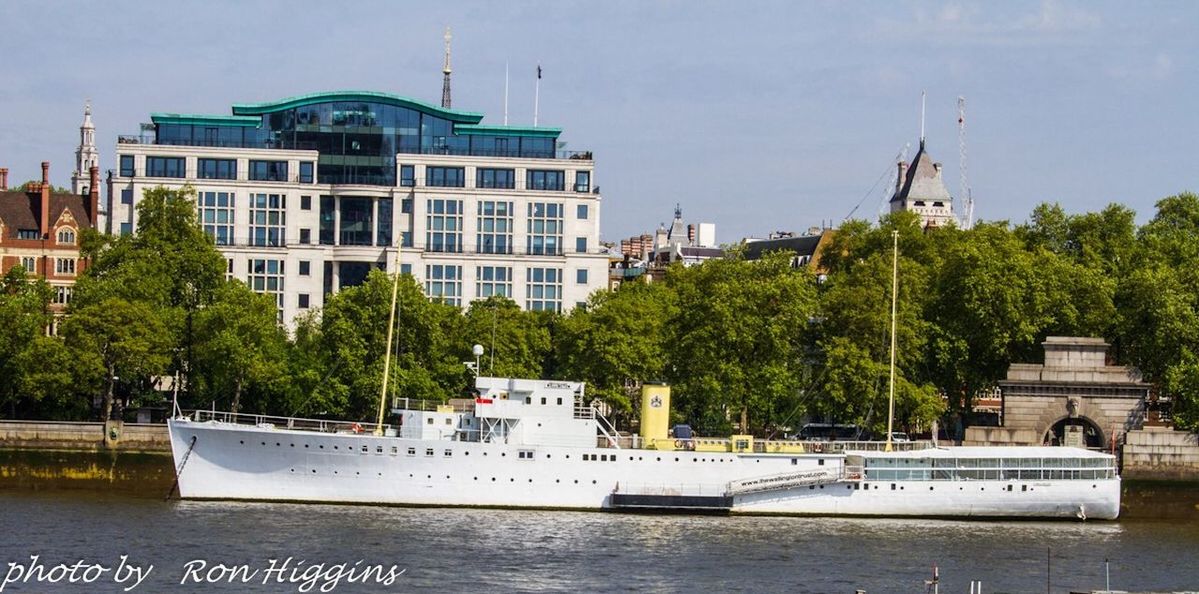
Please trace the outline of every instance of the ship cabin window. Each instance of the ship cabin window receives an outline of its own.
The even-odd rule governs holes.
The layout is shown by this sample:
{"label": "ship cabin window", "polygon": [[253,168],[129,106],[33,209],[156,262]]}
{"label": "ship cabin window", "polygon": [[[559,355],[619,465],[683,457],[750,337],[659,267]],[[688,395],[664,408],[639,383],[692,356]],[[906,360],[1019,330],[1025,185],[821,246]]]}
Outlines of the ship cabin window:
{"label": "ship cabin window", "polygon": [[363,445],[362,447],[361,445],[361,450],[364,454],[369,452],[369,447],[365,445]]}
{"label": "ship cabin window", "polygon": [[416,454],[416,448],[412,447],[408,447],[410,448],[407,448],[407,455],[410,456],[415,456]]}
{"label": "ship cabin window", "polygon": [[383,452],[383,447],[381,446],[376,446],[376,454],[382,454]]}
{"label": "ship cabin window", "polygon": [[518,452],[518,458],[524,460],[530,460],[530,461],[534,459],[534,454],[532,451],[522,450]]}
{"label": "ship cabin window", "polygon": [[452,423],[452,419],[450,418],[446,418],[445,420],[445,424],[447,425],[451,425]]}
{"label": "ship cabin window", "polygon": [[444,451],[444,457],[451,457],[452,455],[452,450],[448,449],[447,449],[445,450]]}
{"label": "ship cabin window", "polygon": [[434,455],[434,449],[432,448],[427,448],[425,454],[425,455],[430,457]]}
{"label": "ship cabin window", "polygon": [[792,458],[791,461],[791,465],[798,465],[798,459],[796,458]]}
{"label": "ship cabin window", "polygon": [[546,405],[547,401],[548,400],[544,397],[542,397],[541,400],[541,405]]}
{"label": "ship cabin window", "polygon": [[818,459],[818,464],[819,466],[823,466],[825,463],[825,459],[821,458],[822,459]]}
{"label": "ship cabin window", "polygon": [[532,404],[532,397],[530,396],[525,398],[525,404]]}
{"label": "ship cabin window", "polygon": [[391,455],[397,455],[398,453],[398,448],[394,446],[392,446],[391,449]]}
{"label": "ship cabin window", "polygon": [[431,417],[427,419],[427,424],[432,425],[434,421]]}
{"label": "ship cabin window", "polygon": [[562,405],[563,403],[563,401],[561,397],[560,397],[558,398],[557,399],[557,405]]}

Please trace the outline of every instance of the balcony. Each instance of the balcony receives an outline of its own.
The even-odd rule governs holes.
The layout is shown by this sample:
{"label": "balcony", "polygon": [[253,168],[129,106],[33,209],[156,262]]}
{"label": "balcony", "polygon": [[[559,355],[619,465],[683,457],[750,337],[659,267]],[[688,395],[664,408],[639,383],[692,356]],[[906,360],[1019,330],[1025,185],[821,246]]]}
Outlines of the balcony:
{"label": "balcony", "polygon": [[[141,135],[118,135],[118,144],[132,144],[170,146],[185,146],[227,148],[289,150],[319,150],[318,143],[311,141],[293,141],[282,139],[253,142],[210,139],[159,139],[150,133]],[[555,151],[457,148],[445,146],[422,147],[400,146],[396,154],[446,155],[452,156],[539,159],[579,160],[588,161],[594,160],[592,151],[575,151],[559,150]]]}

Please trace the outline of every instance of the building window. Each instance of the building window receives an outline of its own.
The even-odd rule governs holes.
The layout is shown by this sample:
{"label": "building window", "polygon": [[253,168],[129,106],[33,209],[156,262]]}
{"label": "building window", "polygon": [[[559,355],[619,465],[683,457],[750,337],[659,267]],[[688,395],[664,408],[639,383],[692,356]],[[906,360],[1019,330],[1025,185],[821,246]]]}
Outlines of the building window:
{"label": "building window", "polygon": [[18,229],[17,234],[17,239],[30,240],[37,240],[41,239],[41,235],[38,230],[34,229]]}
{"label": "building window", "polygon": [[412,264],[401,264],[400,271],[402,275],[407,275],[412,276]]}
{"label": "building window", "polygon": [[426,265],[426,294],[431,300],[438,301],[453,305],[461,305],[461,266],[443,265]]}
{"label": "building window", "polygon": [[76,258],[56,258],[55,270],[57,275],[73,276],[76,272]]}
{"label": "building window", "polygon": [[477,222],[478,226],[477,243],[479,253],[494,254],[511,254],[513,245],[512,233],[513,229],[513,203],[504,201],[480,201],[478,205],[479,213]]}
{"label": "building window", "polygon": [[284,245],[286,220],[285,211],[285,196],[278,194],[251,194],[249,215],[250,223],[249,229],[250,245],[277,247]]}
{"label": "building window", "polygon": [[412,165],[400,165],[400,186],[405,187],[411,187],[415,186],[415,167]]}
{"label": "building window", "polygon": [[127,222],[122,222],[124,223],[120,223],[119,233],[123,236],[131,235],[132,231],[132,224]]}
{"label": "building window", "polygon": [[248,264],[248,285],[255,292],[273,295],[275,299],[277,308],[282,309],[283,305],[284,275],[284,264],[283,260],[265,259],[249,259]]}
{"label": "building window", "polygon": [[308,309],[310,306],[310,298],[309,294],[298,294],[298,308],[303,309]]}
{"label": "building window", "polygon": [[299,243],[304,245],[311,244],[311,229],[301,229],[299,233]]}
{"label": "building window", "polygon": [[121,191],[121,204],[132,204],[133,200],[133,188],[123,188]]}
{"label": "building window", "polygon": [[589,209],[587,204],[577,204],[576,218],[580,220],[584,220],[588,219],[589,213]]}
{"label": "building window", "polygon": [[578,253],[587,253],[587,241],[586,237],[576,237],[576,246],[575,251]]}
{"label": "building window", "polygon": [[20,258],[21,265],[26,273],[33,274],[37,272],[36,267],[36,257],[26,256]]}
{"label": "building window", "polygon": [[313,183],[314,179],[313,173],[314,167],[313,162],[300,162],[299,167],[299,183]]}
{"label": "building window", "polygon": [[476,296],[482,298],[498,296],[512,298],[512,268],[497,266],[478,266],[476,270]]}
{"label": "building window", "polygon": [[119,169],[121,177],[135,177],[134,156],[130,155],[119,155]]}
{"label": "building window", "polygon": [[430,166],[426,168],[426,185],[437,187],[464,187],[464,168],[460,167],[434,167]]}
{"label": "building window", "polygon": [[588,282],[588,269],[577,269],[576,274],[576,280],[577,284],[586,285]]}
{"label": "building window", "polygon": [[322,245],[334,245],[336,232],[336,198],[332,196],[320,196],[320,202],[319,225],[319,243]]}
{"label": "building window", "polygon": [[414,202],[412,198],[404,198],[401,202],[401,214],[411,214],[413,210],[413,202]]}
{"label": "building window", "polygon": [[575,182],[574,191],[583,193],[590,192],[590,171],[577,171],[575,175]]}
{"label": "building window", "polygon": [[201,179],[210,179],[235,180],[237,176],[236,160],[230,159],[220,159],[200,158],[198,161],[198,177]]}
{"label": "building window", "polygon": [[52,303],[60,305],[65,305],[70,302],[72,294],[72,288],[68,286],[56,286],[54,289],[54,294],[52,298]]}
{"label": "building window", "polygon": [[561,255],[562,251],[563,205],[555,203],[530,203],[528,206],[527,237],[527,250],[529,254],[540,255]]}
{"label": "building window", "polygon": [[181,157],[160,157],[150,156],[146,158],[147,176],[154,177],[182,178],[185,177],[185,159]]}
{"label": "building window", "polygon": [[300,276],[310,276],[310,271],[311,265],[310,261],[299,261],[299,265],[298,272]]}
{"label": "building window", "polygon": [[564,189],[564,172],[559,170],[527,170],[527,189],[534,190],[547,190],[560,191]]}
{"label": "building window", "polygon": [[529,268],[527,272],[526,301],[526,309],[533,311],[561,311],[562,281],[561,269],[549,268]]}
{"label": "building window", "polygon": [[274,161],[252,160],[249,163],[250,168],[249,175],[249,180],[260,181],[288,181],[288,163],[285,161]]}
{"label": "building window", "polygon": [[515,170],[508,169],[478,168],[477,173],[476,187],[481,188],[489,188],[512,189],[515,187]]}
{"label": "building window", "polygon": [[413,239],[413,233],[410,231],[402,231],[401,234],[401,243],[403,247],[409,247],[409,248],[414,246]]}
{"label": "building window", "polygon": [[301,210],[307,211],[311,210],[311,196],[305,195],[300,196],[300,206]]}
{"label": "building window", "polygon": [[205,191],[198,194],[199,217],[200,223],[204,230],[213,240],[216,245],[232,245],[233,241],[234,209],[234,194],[229,192],[215,192]]}
{"label": "building window", "polygon": [[377,202],[377,213],[376,246],[391,246],[393,238],[392,230],[393,210],[393,201],[389,198],[380,198]]}
{"label": "building window", "polygon": [[427,219],[426,250],[434,252],[462,252],[462,200],[430,199],[427,202]]}
{"label": "building window", "polygon": [[361,197],[341,197],[340,202],[340,222],[339,245],[347,245],[370,246],[372,242],[373,206],[371,198]]}
{"label": "building window", "polygon": [[74,245],[76,240],[76,235],[73,229],[67,228],[62,228],[57,233],[57,243],[63,245]]}
{"label": "building window", "polygon": [[226,261],[226,272],[225,277],[226,281],[232,281],[234,277],[233,273],[234,271],[234,262],[232,258],[228,258]]}

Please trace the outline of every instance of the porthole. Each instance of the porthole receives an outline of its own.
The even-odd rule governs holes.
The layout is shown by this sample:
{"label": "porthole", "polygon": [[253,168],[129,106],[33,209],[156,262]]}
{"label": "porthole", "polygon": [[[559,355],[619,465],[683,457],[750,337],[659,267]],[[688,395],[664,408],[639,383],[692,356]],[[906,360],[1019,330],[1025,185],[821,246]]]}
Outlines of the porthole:
{"label": "porthole", "polygon": [[308,444],[304,444],[305,449],[306,448],[308,448],[311,446]]}
{"label": "porthole", "polygon": [[242,441],[239,441],[239,443],[244,445],[245,441],[244,443],[244,440],[240,440]]}
{"label": "porthole", "polygon": [[597,484],[595,483],[598,481],[594,480],[592,482],[593,484]]}
{"label": "porthole", "polygon": [[312,469],[312,473],[316,473],[317,472],[316,469]]}
{"label": "porthole", "polygon": [[294,473],[296,471],[294,470],[296,469],[292,468],[291,467],[290,472]]}
{"label": "porthole", "polygon": [[578,480],[576,478],[574,481],[575,484],[578,484]]}
{"label": "porthole", "polygon": [[279,442],[277,442],[276,445],[277,447],[281,447],[281,443]]}
{"label": "porthole", "polygon": [[261,445],[265,446],[266,444],[266,442],[261,442]]}
{"label": "porthole", "polygon": [[296,446],[294,445],[296,444],[292,443],[291,442],[290,447],[294,448]]}

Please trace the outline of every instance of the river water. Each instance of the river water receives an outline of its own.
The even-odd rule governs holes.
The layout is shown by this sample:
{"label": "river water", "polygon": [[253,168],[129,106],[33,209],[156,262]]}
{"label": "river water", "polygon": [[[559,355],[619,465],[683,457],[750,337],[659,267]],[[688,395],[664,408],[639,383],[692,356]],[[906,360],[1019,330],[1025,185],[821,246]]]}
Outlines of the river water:
{"label": "river water", "polygon": [[[1199,521],[1134,517],[1116,522],[971,522],[934,520],[630,515],[614,513],[412,508],[219,502],[162,502],[156,497],[81,491],[0,491],[0,573],[12,577],[38,554],[44,580],[7,583],[2,592],[123,592],[133,581],[118,584],[114,574],[124,554],[127,566],[155,566],[132,592],[298,592],[304,585],[302,571],[293,583],[285,572],[270,573],[270,560],[292,559],[289,569],[362,562],[403,571],[389,586],[378,583],[376,573],[365,581],[318,579],[309,590],[342,592],[471,591],[801,592],[838,593],[924,592],[934,564],[940,568],[940,592],[967,593],[972,580],[981,580],[985,592],[1046,592],[1048,570],[1052,592],[1087,591],[1104,588],[1104,560],[1109,558],[1112,589],[1140,591],[1199,589]],[[55,564],[73,564],[81,560],[111,569],[90,583],[74,583],[50,571]],[[229,583],[222,572],[208,572],[218,564],[247,567]],[[259,572],[246,584],[241,580],[254,569]]]}

